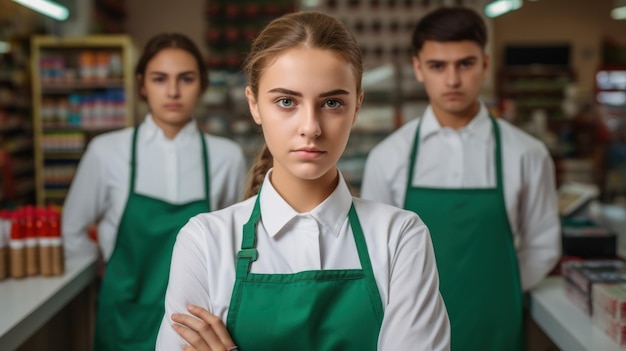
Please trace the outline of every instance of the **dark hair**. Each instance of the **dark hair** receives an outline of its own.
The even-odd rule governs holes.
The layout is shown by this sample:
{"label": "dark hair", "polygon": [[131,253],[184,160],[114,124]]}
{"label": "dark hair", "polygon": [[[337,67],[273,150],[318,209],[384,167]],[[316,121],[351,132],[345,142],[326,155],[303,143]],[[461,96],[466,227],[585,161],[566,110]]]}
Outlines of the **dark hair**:
{"label": "dark hair", "polygon": [[135,71],[135,75],[138,81],[137,87],[140,97],[145,100],[145,97],[140,93],[143,86],[143,81],[148,63],[162,50],[170,48],[176,48],[186,51],[192,55],[196,61],[200,77],[201,92],[208,87],[208,69],[198,48],[191,39],[184,35],[179,33],[161,33],[151,38],[144,48],[141,56],[138,61]]}
{"label": "dark hair", "polygon": [[[347,63],[351,65],[357,86],[357,97],[361,92],[361,84],[363,71],[362,54],[358,43],[352,32],[341,22],[335,18],[317,11],[303,11],[287,14],[274,20],[267,25],[253,42],[249,54],[244,62],[243,69],[246,74],[249,86],[255,97],[258,97],[258,91],[259,81],[266,67],[283,51],[299,46],[332,51],[342,56]],[[265,144],[257,156],[250,170],[245,192],[245,198],[256,194],[264,178],[265,173],[272,167],[273,157]]]}
{"label": "dark hair", "polygon": [[476,42],[480,47],[484,49],[487,42],[487,32],[485,23],[482,17],[475,11],[469,8],[457,6],[459,7],[441,7],[425,15],[417,24],[413,32],[412,39],[412,43],[413,55],[417,56],[425,41],[431,40],[440,42],[463,41],[467,40]]}

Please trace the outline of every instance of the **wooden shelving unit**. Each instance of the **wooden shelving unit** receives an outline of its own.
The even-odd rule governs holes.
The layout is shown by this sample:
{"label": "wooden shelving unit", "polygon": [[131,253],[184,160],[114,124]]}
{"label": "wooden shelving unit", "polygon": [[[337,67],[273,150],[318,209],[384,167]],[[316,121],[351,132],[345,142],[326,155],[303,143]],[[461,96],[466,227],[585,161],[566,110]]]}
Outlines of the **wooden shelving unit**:
{"label": "wooden shelving unit", "polygon": [[33,133],[31,113],[30,70],[28,58],[30,48],[28,38],[16,38],[10,39],[11,50],[0,54],[0,208],[12,208],[34,202],[35,195],[33,149]]}
{"label": "wooden shelving unit", "polygon": [[131,39],[125,35],[101,35],[77,38],[61,38],[49,36],[36,36],[31,39],[32,90],[33,94],[33,128],[35,153],[35,177],[36,201],[38,205],[56,204],[62,205],[85,147],[94,136],[106,132],[134,125],[134,104],[133,47]]}

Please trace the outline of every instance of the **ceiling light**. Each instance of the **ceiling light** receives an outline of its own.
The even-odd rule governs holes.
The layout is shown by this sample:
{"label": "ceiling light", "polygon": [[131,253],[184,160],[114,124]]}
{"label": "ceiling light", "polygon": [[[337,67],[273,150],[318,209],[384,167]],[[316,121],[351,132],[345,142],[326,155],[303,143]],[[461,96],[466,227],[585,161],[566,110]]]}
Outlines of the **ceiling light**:
{"label": "ceiling light", "polygon": [[621,20],[626,19],[626,6],[620,6],[622,7],[617,7],[612,10],[611,13],[611,17],[616,20]]}
{"label": "ceiling light", "polygon": [[487,17],[493,18],[514,10],[518,9],[522,6],[523,2],[522,0],[497,0],[493,1],[486,5],[484,10]]}
{"label": "ceiling light", "polygon": [[10,52],[11,50],[11,44],[8,42],[4,41],[0,41],[0,54],[5,54]]}
{"label": "ceiling light", "polygon": [[13,0],[13,1],[54,19],[61,21],[66,20],[69,16],[69,10],[64,6],[52,1],[46,0]]}

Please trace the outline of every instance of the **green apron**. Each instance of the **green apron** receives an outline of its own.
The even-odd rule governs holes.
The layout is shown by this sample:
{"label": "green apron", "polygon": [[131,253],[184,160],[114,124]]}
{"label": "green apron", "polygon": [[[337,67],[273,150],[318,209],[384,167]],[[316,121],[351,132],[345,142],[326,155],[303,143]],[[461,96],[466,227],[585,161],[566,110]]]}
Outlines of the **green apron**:
{"label": "green apron", "polygon": [[357,214],[353,204],[348,215],[362,269],[305,271],[291,274],[262,274],[250,273],[250,267],[260,254],[256,249],[256,226],[261,214],[258,195],[254,209],[248,222],[244,225],[241,249],[237,254],[236,279],[228,312],[227,325],[228,329],[240,351],[277,351],[284,350],[313,351],[361,351],[376,350],[383,314],[382,303],[373,273],[366,244]]}
{"label": "green apron", "polygon": [[514,247],[512,233],[507,216],[503,188],[500,134],[496,121],[491,118],[495,140],[495,155],[497,183],[496,188],[463,188],[459,189],[411,187],[416,164],[421,124],[417,128],[410,163],[404,208],[416,212],[430,229],[440,280],[440,291],[445,302],[451,325],[451,350],[494,351],[506,351],[523,350],[522,292],[516,253]]}
{"label": "green apron", "polygon": [[151,351],[155,349],[156,338],[164,312],[164,297],[168,280],[172,251],[178,231],[190,218],[199,213],[210,211],[210,188],[207,147],[203,136],[200,132],[203,154],[205,189],[205,198],[185,204],[173,204],[157,199],[135,193],[136,151],[137,128],[135,128],[132,143],[130,185],[128,200],[118,228],[115,248],[107,264],[99,297],[94,345],[95,350],[116,350]]}

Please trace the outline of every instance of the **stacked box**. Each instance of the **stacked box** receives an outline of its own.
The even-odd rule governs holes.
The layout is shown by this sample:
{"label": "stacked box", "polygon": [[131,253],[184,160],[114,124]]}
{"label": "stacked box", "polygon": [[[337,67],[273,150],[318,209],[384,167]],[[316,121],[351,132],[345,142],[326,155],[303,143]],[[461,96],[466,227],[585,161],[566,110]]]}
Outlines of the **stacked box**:
{"label": "stacked box", "polygon": [[593,316],[592,320],[594,325],[606,334],[618,345],[622,348],[626,349],[626,284],[622,283],[616,284],[608,284],[601,283],[593,285],[592,292],[592,296]]}
{"label": "stacked box", "polygon": [[585,260],[581,261],[570,261],[562,263],[562,274],[565,279],[564,288],[567,297],[586,314],[591,316],[593,312],[592,289],[595,284],[610,283],[626,283],[626,262],[619,260]]}

